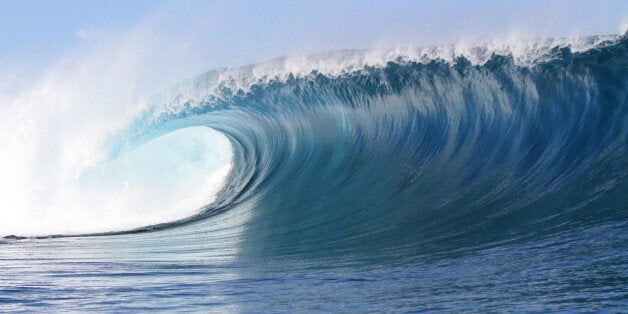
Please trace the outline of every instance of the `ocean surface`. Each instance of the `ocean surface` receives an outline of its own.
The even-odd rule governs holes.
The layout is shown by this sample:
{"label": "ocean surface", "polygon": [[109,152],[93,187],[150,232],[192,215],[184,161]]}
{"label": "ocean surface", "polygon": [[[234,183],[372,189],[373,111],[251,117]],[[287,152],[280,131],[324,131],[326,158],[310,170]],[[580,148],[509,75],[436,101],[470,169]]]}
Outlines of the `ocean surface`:
{"label": "ocean surface", "polygon": [[107,136],[101,160],[74,174],[76,180],[59,196],[0,220],[0,307],[0,311],[99,311],[288,312],[337,311],[341,312],[486,311],[541,312],[628,311],[628,98],[628,39],[627,35],[535,40],[523,43],[333,51],[305,57],[286,57],[240,68],[214,70],[156,93],[128,124]]}

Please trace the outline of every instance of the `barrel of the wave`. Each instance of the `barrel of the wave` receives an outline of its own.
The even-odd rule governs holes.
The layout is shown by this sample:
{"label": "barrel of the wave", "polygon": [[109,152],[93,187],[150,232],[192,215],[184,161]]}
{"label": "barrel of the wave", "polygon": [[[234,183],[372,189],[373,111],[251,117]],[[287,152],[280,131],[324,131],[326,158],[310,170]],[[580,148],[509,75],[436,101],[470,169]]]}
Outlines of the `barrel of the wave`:
{"label": "barrel of the wave", "polygon": [[0,224],[2,235],[34,236],[106,233],[131,231],[142,227],[167,224],[188,218],[203,212],[215,201],[232,167],[232,151],[230,141],[222,134],[208,127],[192,125],[175,129],[154,130],[151,138],[133,143],[126,143],[129,148],[116,154],[92,167],[86,169],[73,181],[65,182],[51,201],[34,208],[30,208],[13,216],[5,217]]}

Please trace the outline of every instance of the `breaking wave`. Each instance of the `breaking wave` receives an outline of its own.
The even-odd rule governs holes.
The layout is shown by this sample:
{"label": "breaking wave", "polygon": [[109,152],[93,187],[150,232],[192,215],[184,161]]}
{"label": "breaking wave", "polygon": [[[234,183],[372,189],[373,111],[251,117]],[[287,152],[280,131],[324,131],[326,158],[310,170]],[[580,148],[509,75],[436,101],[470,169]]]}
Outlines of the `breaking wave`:
{"label": "breaking wave", "polygon": [[[503,44],[339,51],[299,58],[282,58],[242,68],[214,70],[158,94],[138,113],[133,113],[125,124],[92,144],[57,147],[55,141],[29,145],[27,151],[4,152],[3,206],[9,214],[0,221],[1,235],[35,236],[120,233],[156,230],[194,223],[197,229],[212,225],[215,217],[229,211],[242,212],[243,252],[254,254],[303,254],[329,252],[377,252],[404,258],[441,250],[450,251],[525,240],[602,224],[616,224],[623,229],[627,220],[626,159],[628,63],[626,35],[561,40],[540,40],[520,46]],[[82,153],[79,148],[95,146],[99,153],[86,160],[63,159],[53,162],[36,155],[44,150],[67,157]],[[32,125],[6,124],[10,136],[4,140],[15,143],[38,129]],[[15,159],[30,161],[15,167]],[[47,180],[32,179],[41,175]]]}

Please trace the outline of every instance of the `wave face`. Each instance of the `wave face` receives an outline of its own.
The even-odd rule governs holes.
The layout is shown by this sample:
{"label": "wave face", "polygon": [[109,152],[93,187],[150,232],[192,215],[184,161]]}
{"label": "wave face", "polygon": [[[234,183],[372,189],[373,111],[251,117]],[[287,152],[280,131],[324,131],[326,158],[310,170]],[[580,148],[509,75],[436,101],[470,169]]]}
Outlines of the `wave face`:
{"label": "wave face", "polygon": [[[338,73],[296,72],[268,78],[269,64],[255,81],[256,68],[210,72],[188,83],[162,103],[172,106],[163,114],[150,113],[156,124],[177,122],[182,125],[204,124],[230,137],[235,150],[234,171],[215,209],[226,210],[240,206],[251,207],[243,251],[256,254],[322,254],[339,251],[390,254],[413,257],[429,253],[532,240],[573,229],[626,220],[626,94],[627,88],[626,37],[603,42],[581,52],[573,53],[569,47],[549,46],[533,63],[522,64],[512,56],[485,52],[484,63],[475,64],[462,54],[449,61],[437,58],[422,62],[398,58],[379,66],[364,65]],[[325,58],[350,59],[361,52],[317,56],[319,62]],[[270,62],[275,68],[287,65],[286,59]]]}
{"label": "wave face", "polygon": [[[341,51],[298,60],[286,58],[244,68],[209,72],[155,97],[154,105],[110,141],[110,156],[124,156],[126,150],[174,131],[205,126],[222,133],[231,143],[232,157],[228,179],[214,201],[185,219],[134,229],[131,233],[84,241],[104,241],[113,248],[120,238],[121,256],[148,256],[165,251],[172,257],[207,258],[205,252],[255,265],[271,260],[264,271],[246,270],[244,278],[294,278],[329,288],[331,283],[308,277],[313,272],[329,277],[341,270],[361,278],[372,278],[372,295],[354,294],[344,302],[397,307],[390,300],[406,300],[410,310],[421,304],[445,302],[450,310],[464,310],[464,300],[483,300],[480,294],[465,298],[455,286],[461,279],[471,284],[485,275],[484,282],[506,287],[513,295],[502,295],[504,303],[522,311],[527,301],[556,297],[557,303],[540,305],[538,309],[574,308],[575,298],[560,298],[563,284],[590,291],[584,301],[611,307],[622,306],[615,293],[626,275],[625,249],[628,214],[626,151],[628,108],[628,41],[627,37],[585,38],[589,45],[583,48],[549,42],[523,50],[528,58],[507,49],[472,48],[468,53],[442,48],[376,53],[369,51]],[[305,307],[294,291],[286,293],[286,300]],[[567,284],[550,273],[552,268],[575,281]],[[443,298],[417,297],[425,291],[441,291]],[[522,269],[529,269],[538,276],[526,277]],[[189,275],[201,281],[203,270]],[[321,299],[332,292],[321,287]],[[550,290],[529,286],[545,283]],[[188,176],[195,172],[188,169],[177,174]],[[384,263],[392,273],[376,268]],[[281,280],[267,284],[279,289]],[[493,265],[491,271],[482,270],[481,265]],[[384,281],[399,277],[390,287]]]}

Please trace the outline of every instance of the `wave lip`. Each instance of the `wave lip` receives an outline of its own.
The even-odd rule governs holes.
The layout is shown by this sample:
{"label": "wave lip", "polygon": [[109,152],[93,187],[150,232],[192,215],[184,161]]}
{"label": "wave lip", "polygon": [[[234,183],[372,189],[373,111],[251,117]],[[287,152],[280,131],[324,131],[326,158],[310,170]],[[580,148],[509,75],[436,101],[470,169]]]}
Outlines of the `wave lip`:
{"label": "wave lip", "polygon": [[[162,94],[150,110],[153,115],[168,114],[175,114],[194,108],[202,108],[224,98],[229,98],[231,93],[242,92],[246,93],[257,87],[297,78],[306,79],[313,79],[318,75],[332,78],[363,73],[368,73],[369,69],[386,67],[388,63],[420,63],[425,64],[436,61],[443,61],[454,65],[461,57],[474,65],[483,66],[495,56],[503,56],[511,58],[516,65],[529,67],[557,58],[557,52],[564,48],[573,53],[591,51],[614,45],[625,37],[620,35],[593,36],[558,38],[511,38],[505,42],[497,40],[481,43],[460,42],[456,44],[424,47],[402,47],[363,49],[352,49],[333,51],[306,56],[287,56],[261,63],[230,69],[218,69],[209,71]],[[208,97],[216,98],[209,101]]]}

